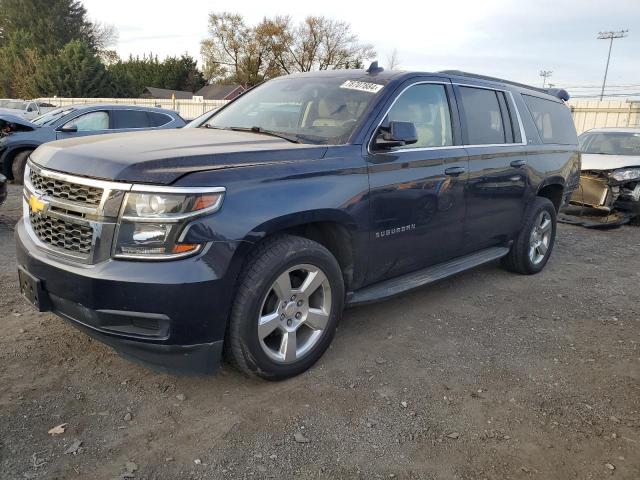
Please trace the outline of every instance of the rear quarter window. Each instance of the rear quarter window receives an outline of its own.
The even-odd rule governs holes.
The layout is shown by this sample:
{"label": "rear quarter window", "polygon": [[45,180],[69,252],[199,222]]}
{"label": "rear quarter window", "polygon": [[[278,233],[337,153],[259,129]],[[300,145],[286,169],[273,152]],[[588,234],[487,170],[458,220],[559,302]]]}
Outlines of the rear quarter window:
{"label": "rear quarter window", "polygon": [[570,110],[565,104],[528,95],[523,94],[522,97],[530,112],[543,143],[556,144],[568,144],[573,145],[577,144],[577,135]]}
{"label": "rear quarter window", "polygon": [[146,112],[149,119],[149,125],[152,127],[159,127],[164,125],[172,121],[172,117],[162,113],[152,112]]}

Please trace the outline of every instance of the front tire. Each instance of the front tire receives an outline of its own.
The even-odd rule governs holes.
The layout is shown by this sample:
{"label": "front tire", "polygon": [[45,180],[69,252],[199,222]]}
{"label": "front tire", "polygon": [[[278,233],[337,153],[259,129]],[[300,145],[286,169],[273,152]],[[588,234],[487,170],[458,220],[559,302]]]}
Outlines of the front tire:
{"label": "front tire", "polygon": [[18,153],[14,156],[11,168],[13,177],[13,182],[18,185],[23,185],[23,179],[27,161],[29,157],[33,150],[26,150]]}
{"label": "front tire", "polygon": [[227,339],[226,352],[232,363],[245,373],[271,380],[280,380],[300,374],[312,366],[323,354],[331,343],[343,310],[345,293],[341,269],[335,258],[325,247],[309,239],[288,235],[280,235],[265,241],[252,252],[246,262],[233,304]]}
{"label": "front tire", "polygon": [[557,224],[555,206],[549,199],[542,197],[536,197],[528,211],[523,223],[523,227],[511,248],[510,252],[502,259],[502,263],[507,270],[522,274],[534,274],[540,272],[545,266],[552,252],[555,241]]}

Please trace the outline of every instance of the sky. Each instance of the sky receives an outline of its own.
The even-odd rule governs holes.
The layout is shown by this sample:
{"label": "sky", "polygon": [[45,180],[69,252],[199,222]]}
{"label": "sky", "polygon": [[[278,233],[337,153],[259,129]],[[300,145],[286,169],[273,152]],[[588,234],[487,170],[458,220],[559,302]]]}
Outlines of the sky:
{"label": "sky", "polygon": [[628,37],[614,41],[607,82],[612,93],[640,93],[640,0],[440,0],[369,2],[337,0],[308,1],[262,0],[245,0],[236,3],[207,0],[185,0],[181,2],[161,0],[84,0],[90,19],[114,25],[120,33],[116,51],[124,58],[152,52],[162,58],[187,52],[200,61],[200,41],[207,37],[208,13],[227,11],[243,15],[249,24],[258,23],[264,16],[289,15],[297,22],[309,15],[321,15],[349,22],[361,41],[375,46],[378,61],[383,67],[394,48],[398,51],[401,69],[427,71],[455,69],[495,76],[540,86],[542,82],[539,72],[546,69],[553,72],[549,81],[558,87],[569,87],[574,96],[597,92],[602,82],[610,41],[596,39],[599,31],[629,29]]}

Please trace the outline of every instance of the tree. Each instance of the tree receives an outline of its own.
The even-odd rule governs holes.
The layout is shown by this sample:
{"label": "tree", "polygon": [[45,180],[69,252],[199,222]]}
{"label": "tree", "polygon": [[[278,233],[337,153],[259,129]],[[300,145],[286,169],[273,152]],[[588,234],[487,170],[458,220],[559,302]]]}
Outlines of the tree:
{"label": "tree", "polygon": [[400,66],[401,60],[398,51],[395,47],[391,54],[387,56],[387,68],[390,70],[394,70],[399,68]]}
{"label": "tree", "polygon": [[240,15],[230,13],[210,14],[209,25],[209,37],[201,42],[201,52],[205,61],[204,75],[207,79],[220,82],[229,81],[249,86],[285,73],[344,68],[361,68],[365,61],[375,55],[373,47],[367,44],[361,44],[348,23],[319,16],[310,16],[296,26],[288,16],[278,16],[270,19],[266,18],[256,26],[248,26]]}
{"label": "tree", "polygon": [[39,63],[39,54],[33,46],[32,37],[27,33],[20,30],[9,35],[4,45],[0,50],[0,96],[12,98],[30,98],[36,95],[37,91],[34,80],[34,76],[37,70]]}
{"label": "tree", "polygon": [[190,56],[185,54],[180,57],[169,57],[160,63],[158,56],[151,55],[140,57],[130,56],[128,60],[124,61],[119,60],[109,65],[108,69],[115,91],[118,96],[138,97],[146,86],[151,86],[176,90],[196,91],[205,84],[202,74],[197,67],[197,62]]}
{"label": "tree", "polygon": [[43,58],[35,79],[38,91],[49,96],[54,95],[62,97],[108,97],[114,92],[106,69],[98,57],[90,47],[81,41],[73,40],[66,45],[58,54],[51,54]]}
{"label": "tree", "polygon": [[255,28],[247,26],[240,15],[225,12],[220,14],[210,14],[209,21],[209,38],[201,41],[201,52],[204,59],[204,73],[206,78],[212,81],[228,81],[247,86],[259,83],[273,74],[274,67],[269,56],[269,45],[260,41]]}
{"label": "tree", "polygon": [[51,54],[57,52],[72,40],[81,40],[92,50],[97,51],[106,46],[113,37],[113,28],[93,23],[88,20],[87,11],[79,0],[0,0],[0,47],[4,46],[10,37],[19,31],[26,32],[31,35],[33,45],[40,54]]}

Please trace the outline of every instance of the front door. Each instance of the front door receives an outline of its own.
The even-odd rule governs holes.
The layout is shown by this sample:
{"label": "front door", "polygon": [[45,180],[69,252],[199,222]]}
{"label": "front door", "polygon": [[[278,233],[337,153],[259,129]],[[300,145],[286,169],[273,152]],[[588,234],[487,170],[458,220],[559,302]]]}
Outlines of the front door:
{"label": "front door", "polygon": [[453,100],[453,92],[449,81],[430,80],[412,83],[404,88],[389,108],[381,123],[384,128],[391,121],[412,122],[416,128],[418,143],[387,149],[376,145],[375,137],[369,145],[367,159],[370,182],[371,234],[371,257],[368,281],[375,282],[419,269],[456,256],[461,245],[465,211],[464,188],[467,177],[468,159],[464,149],[460,144],[457,123],[457,114]]}

